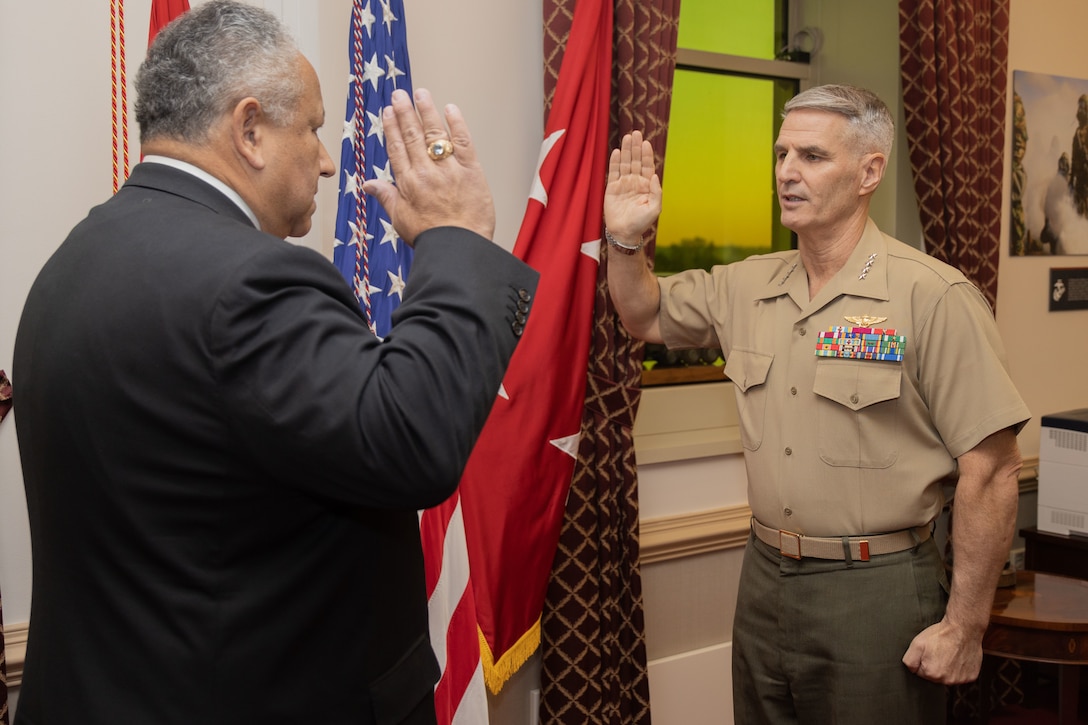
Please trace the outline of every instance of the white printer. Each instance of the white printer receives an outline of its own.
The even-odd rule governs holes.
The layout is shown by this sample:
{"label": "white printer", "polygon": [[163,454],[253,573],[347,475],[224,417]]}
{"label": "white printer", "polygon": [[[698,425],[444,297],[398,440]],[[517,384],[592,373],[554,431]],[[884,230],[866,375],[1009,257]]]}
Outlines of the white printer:
{"label": "white printer", "polygon": [[1039,471],[1037,523],[1038,530],[1059,534],[1088,536],[1088,408],[1043,416],[1041,420],[1040,465]]}

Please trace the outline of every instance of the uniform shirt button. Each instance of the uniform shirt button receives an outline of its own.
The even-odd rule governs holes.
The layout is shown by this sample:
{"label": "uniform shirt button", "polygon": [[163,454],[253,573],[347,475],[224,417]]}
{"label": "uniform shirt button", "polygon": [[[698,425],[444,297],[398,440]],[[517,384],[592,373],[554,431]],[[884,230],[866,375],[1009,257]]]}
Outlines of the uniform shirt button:
{"label": "uniform shirt button", "polygon": [[806,328],[801,328],[798,330],[798,334],[802,337],[806,336],[807,332]]}
{"label": "uniform shirt button", "polygon": [[797,395],[797,388],[795,387],[791,387],[790,389],[790,393],[793,397]]}
{"label": "uniform shirt button", "polygon": [[785,455],[790,456],[792,455],[792,449],[791,447],[787,447],[784,449]]}
{"label": "uniform shirt button", "polygon": [[856,404],[859,402],[859,396],[856,394],[851,394],[850,399],[851,403]]}
{"label": "uniform shirt button", "polygon": [[786,508],[784,509],[784,513],[786,517],[791,517],[793,513],[791,508]]}

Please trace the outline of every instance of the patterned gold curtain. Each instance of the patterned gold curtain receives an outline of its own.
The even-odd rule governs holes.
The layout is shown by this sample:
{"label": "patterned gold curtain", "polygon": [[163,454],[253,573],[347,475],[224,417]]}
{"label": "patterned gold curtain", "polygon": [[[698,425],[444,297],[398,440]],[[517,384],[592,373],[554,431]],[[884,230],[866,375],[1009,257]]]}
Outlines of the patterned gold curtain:
{"label": "patterned gold curtain", "polygon": [[907,137],[927,252],[963,271],[982,291],[993,307],[997,296],[1005,132],[1009,15],[1009,0],[900,0],[900,55]]}
{"label": "patterned gold curtain", "polygon": [[[607,254],[601,256],[580,448],[542,618],[542,690],[541,723],[578,725],[651,723],[639,559],[638,495],[632,431],[640,393],[643,344],[627,335],[611,304],[606,285]],[[658,168],[662,170],[676,48],[679,0],[615,0],[615,21],[610,142],[614,148],[624,133],[640,128],[654,147]],[[544,0],[545,119],[550,108],[576,0]]]}

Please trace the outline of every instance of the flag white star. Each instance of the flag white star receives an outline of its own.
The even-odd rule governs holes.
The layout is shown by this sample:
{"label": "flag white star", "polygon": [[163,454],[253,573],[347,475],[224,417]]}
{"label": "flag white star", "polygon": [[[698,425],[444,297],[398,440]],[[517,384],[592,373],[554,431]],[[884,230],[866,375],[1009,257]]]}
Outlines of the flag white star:
{"label": "flag white star", "polygon": [[402,292],[405,287],[405,283],[403,276],[402,267],[399,265],[395,275],[391,270],[387,272],[390,282],[390,287],[387,293],[387,296],[391,296],[395,294],[400,298],[402,298]]}
{"label": "flag white star", "polygon": [[345,120],[343,133],[341,141],[348,140],[353,146],[355,141],[355,131],[356,127],[354,114],[353,117]]}
{"label": "flag white star", "polygon": [[385,72],[379,65],[375,53],[369,61],[365,62],[362,77],[362,82],[370,81],[374,90],[378,89],[378,81],[384,76]]}
{"label": "flag white star", "polygon": [[557,439],[554,439],[548,442],[564,453],[577,460],[578,445],[580,437],[580,432],[572,435]]}
{"label": "flag white star", "polygon": [[390,167],[390,163],[387,161],[384,167],[372,166],[372,171],[373,169],[375,179],[384,180],[390,183],[393,183],[393,176]]}
{"label": "flag white star", "polygon": [[385,143],[384,134],[384,127],[381,119],[379,115],[368,111],[367,114],[369,121],[369,130],[367,134],[368,137],[375,135],[378,137],[380,144],[384,147]]}
{"label": "flag white star", "polygon": [[361,184],[361,180],[358,174],[350,174],[345,171],[344,174],[344,180],[343,195],[351,195],[358,198],[360,188]]}
{"label": "flag white star", "polygon": [[373,24],[376,20],[376,18],[370,9],[370,4],[368,1],[366,5],[361,11],[360,20],[360,24],[366,28],[368,36],[372,38],[373,37],[372,28]]}
{"label": "flag white star", "polygon": [[396,81],[397,77],[406,75],[406,74],[397,67],[393,58],[386,54],[385,58],[387,67],[386,74],[386,78],[393,81],[394,88],[398,87]]}
{"label": "flag white star", "polygon": [[398,252],[398,242],[399,238],[391,222],[384,218],[379,218],[384,232],[380,244],[391,243],[394,253]]}
{"label": "flag white star", "polygon": [[542,144],[535,175],[529,197],[531,199],[535,199],[545,206],[547,206],[548,195],[546,190],[540,177],[540,171],[547,157],[560,138],[567,130],[561,129],[554,132],[545,139]]}
{"label": "flag white star", "polygon": [[500,384],[500,388],[498,393],[499,397],[501,397],[507,400],[510,400],[510,397],[506,389],[504,384]]}
{"label": "flag white star", "polygon": [[351,232],[351,244],[356,247],[361,247],[360,239],[363,236],[361,232],[361,227],[358,220],[348,221],[348,225]]}
{"label": "flag white star", "polygon": [[391,8],[389,0],[380,0],[382,8],[383,22],[386,26],[388,32],[392,33],[392,23],[398,20],[394,15]]}

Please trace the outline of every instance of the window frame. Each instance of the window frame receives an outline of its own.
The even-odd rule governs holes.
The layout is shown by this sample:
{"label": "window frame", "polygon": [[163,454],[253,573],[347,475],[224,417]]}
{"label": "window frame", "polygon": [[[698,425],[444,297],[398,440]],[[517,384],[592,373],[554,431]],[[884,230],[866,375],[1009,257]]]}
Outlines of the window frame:
{"label": "window frame", "polygon": [[[812,67],[807,63],[775,59],[764,59],[679,47],[677,51],[676,70],[711,73],[768,80],[783,80],[795,82],[800,91],[811,85]],[[642,386],[646,387],[689,383],[720,382],[725,379],[723,368],[708,364],[695,364],[687,366],[665,367],[642,371]]]}

